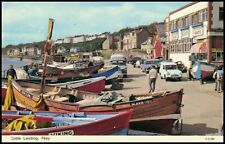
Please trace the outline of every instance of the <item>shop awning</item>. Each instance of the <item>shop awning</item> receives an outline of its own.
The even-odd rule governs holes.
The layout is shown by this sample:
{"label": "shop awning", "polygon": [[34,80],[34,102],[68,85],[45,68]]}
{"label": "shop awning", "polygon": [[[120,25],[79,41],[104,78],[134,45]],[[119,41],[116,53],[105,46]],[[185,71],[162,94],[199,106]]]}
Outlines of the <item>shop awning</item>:
{"label": "shop awning", "polygon": [[207,42],[205,39],[204,41],[194,44],[191,48],[191,53],[207,53],[207,47],[206,42]]}

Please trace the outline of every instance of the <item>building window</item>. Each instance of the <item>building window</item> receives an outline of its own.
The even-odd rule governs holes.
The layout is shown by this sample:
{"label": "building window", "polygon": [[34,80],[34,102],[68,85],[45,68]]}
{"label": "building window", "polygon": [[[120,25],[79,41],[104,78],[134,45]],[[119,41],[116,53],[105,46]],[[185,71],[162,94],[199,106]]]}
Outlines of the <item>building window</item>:
{"label": "building window", "polygon": [[207,21],[207,9],[203,9],[202,12],[202,19],[203,23],[205,21]]}
{"label": "building window", "polygon": [[199,12],[199,22],[203,22],[203,20],[202,16],[203,10],[202,10],[200,11]]}
{"label": "building window", "polygon": [[223,7],[219,7],[219,20],[223,20],[223,14],[224,10],[223,12]]}
{"label": "building window", "polygon": [[192,25],[192,15],[189,15],[188,17],[189,21],[188,19],[189,22],[189,25]]}
{"label": "building window", "polygon": [[223,54],[225,53],[221,52],[212,52],[212,61],[223,61]]}
{"label": "building window", "polygon": [[192,16],[192,24],[195,24],[199,22],[199,14],[197,12],[193,15]]}
{"label": "building window", "polygon": [[181,17],[179,20],[179,28],[182,28],[183,26],[183,22]]}
{"label": "building window", "polygon": [[175,29],[178,29],[178,20],[176,20],[175,23]]}
{"label": "building window", "polygon": [[189,17],[187,15],[185,18],[185,22],[184,26],[187,27],[185,26],[189,26]]}

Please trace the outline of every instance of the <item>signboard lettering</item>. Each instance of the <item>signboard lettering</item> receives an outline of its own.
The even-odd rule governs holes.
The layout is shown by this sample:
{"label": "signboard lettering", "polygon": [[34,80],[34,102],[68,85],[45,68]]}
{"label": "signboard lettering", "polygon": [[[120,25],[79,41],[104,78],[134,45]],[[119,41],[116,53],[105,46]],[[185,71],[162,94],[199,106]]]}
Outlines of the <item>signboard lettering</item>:
{"label": "signboard lettering", "polygon": [[198,36],[203,35],[203,27],[201,26],[199,27],[197,27],[193,29],[193,36]]}
{"label": "signboard lettering", "polygon": [[182,30],[181,33],[181,38],[185,38],[189,37],[189,29],[185,29],[187,30]]}
{"label": "signboard lettering", "polygon": [[176,33],[171,33],[171,40],[177,40],[178,38],[178,32],[174,32]]}
{"label": "signboard lettering", "polygon": [[62,131],[49,133],[49,135],[74,135],[74,131],[72,130],[65,130],[67,131]]}

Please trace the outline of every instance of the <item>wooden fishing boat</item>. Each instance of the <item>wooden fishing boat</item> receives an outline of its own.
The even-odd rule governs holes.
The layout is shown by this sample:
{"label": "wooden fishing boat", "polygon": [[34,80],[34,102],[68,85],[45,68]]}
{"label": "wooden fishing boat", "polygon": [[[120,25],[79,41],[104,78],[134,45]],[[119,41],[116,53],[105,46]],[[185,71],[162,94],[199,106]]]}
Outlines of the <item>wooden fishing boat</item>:
{"label": "wooden fishing boat", "polygon": [[97,71],[99,72],[95,74],[91,74],[91,77],[99,77],[103,76],[106,77],[106,84],[112,84],[112,80],[113,81],[119,78],[119,71],[120,73],[119,68],[118,66],[106,66],[101,69]]}
{"label": "wooden fishing boat", "polygon": [[[81,73],[83,75],[87,74],[91,74],[97,71],[103,67],[104,65],[104,63],[99,63],[101,64],[90,66],[82,66],[78,67],[74,64],[70,64],[62,66],[58,66],[49,64],[47,64],[46,74],[62,75],[63,72],[63,75],[68,75],[72,73],[77,75]],[[41,70],[43,69],[43,65],[39,65],[39,70],[40,68],[39,74],[43,73],[42,72]]]}
{"label": "wooden fishing boat", "polygon": [[[130,122],[130,128],[138,130],[151,131],[168,134],[172,134],[174,128],[174,124],[181,119],[181,113],[182,101],[183,89],[182,89],[178,91],[169,91],[159,92],[152,94],[146,94],[132,95],[128,97],[123,98],[119,97],[109,98],[113,100],[112,101],[102,98],[101,98],[101,103],[99,104],[93,100],[85,100],[76,102],[80,104],[80,111],[120,111],[129,109],[133,109],[133,113]],[[104,99],[105,105],[102,101]]]}
{"label": "wooden fishing boat", "polygon": [[[60,78],[56,76],[48,77],[47,75],[46,79],[46,83],[60,83],[73,81],[77,80],[81,80],[93,78],[102,77],[106,77],[106,79],[105,84],[107,85],[112,84],[112,81],[117,79],[119,74],[118,73],[120,72],[118,66],[107,66],[109,67],[104,67],[98,70],[98,73],[94,74],[92,74],[89,76],[81,76],[81,75],[76,77]],[[28,75],[30,81],[41,81],[41,77],[29,75],[29,77]]]}
{"label": "wooden fishing boat", "polygon": [[4,103],[5,98],[7,89],[7,84],[6,83],[2,83],[1,95],[2,103],[3,105]]}
{"label": "wooden fishing boat", "polygon": [[[102,92],[105,88],[105,77],[98,77],[94,78],[84,79],[82,80],[72,81],[61,83],[51,83],[45,85],[60,87],[66,88],[75,89],[88,92],[98,93]],[[6,78],[2,78],[2,80],[4,84],[2,84],[2,95],[5,96],[7,87],[7,80]],[[27,82],[31,82],[40,84],[41,81],[40,80],[38,81],[20,80],[21,81]]]}
{"label": "wooden fishing boat", "polygon": [[30,115],[30,119],[36,121],[36,129],[30,129],[15,131],[15,127],[11,132],[8,128],[2,130],[2,135],[127,135],[129,127],[129,120],[132,113],[132,110],[120,112],[114,112],[106,113],[108,112],[100,113],[76,112],[70,113],[48,112],[43,112],[21,111],[2,111],[2,127],[7,126],[10,121]]}
{"label": "wooden fishing boat", "polygon": [[64,88],[68,88],[75,89],[88,92],[98,93],[102,92],[105,88],[105,77],[98,77],[94,78],[91,78],[82,80],[72,81],[61,83],[47,84],[47,85],[60,87]]}
{"label": "wooden fishing boat", "polygon": [[[138,124],[148,123],[152,126],[153,130],[156,126],[160,133],[165,133],[169,134],[172,132],[173,124],[176,121],[180,118],[182,102],[183,89],[175,91],[168,91],[158,92],[151,94],[147,93],[147,94],[132,95],[128,96],[116,95],[108,96],[109,92],[106,92],[102,94],[97,94],[75,90],[71,90],[64,88],[60,88],[60,89],[49,86],[46,86],[44,92],[45,110],[53,111],[68,112],[82,111],[97,112],[121,111],[130,109],[134,109],[131,119],[131,126]],[[34,110],[34,105],[40,91],[38,88],[40,86],[37,84],[20,81],[13,80],[12,83],[15,101],[17,106],[21,106],[25,108],[30,110]],[[162,124],[156,125],[152,125],[150,124],[157,121]]]}
{"label": "wooden fishing boat", "polygon": [[[84,77],[89,78],[91,78],[91,74],[97,73],[97,71],[103,67],[103,64],[100,64],[98,65],[86,67],[82,67],[76,68],[76,67],[72,69],[63,69],[56,67],[47,65],[45,75],[45,79],[47,83],[50,82],[66,82],[76,80],[80,80]],[[42,63],[40,66],[39,64],[39,69],[36,75],[29,75],[28,78],[29,80],[36,81],[41,81],[43,72],[43,68]]]}
{"label": "wooden fishing boat", "polygon": [[[67,102],[73,100],[75,96],[79,94],[78,91],[75,94],[73,89],[64,88],[51,86],[46,85],[43,92],[43,96],[45,105],[44,106],[39,108],[39,110],[57,111],[64,112],[70,112],[68,111],[74,112],[79,110],[79,104],[73,103],[71,103]],[[14,101],[13,106],[18,106],[27,109],[32,110],[36,110],[35,105],[36,105],[39,98],[39,96],[41,92],[40,88],[40,84],[19,80],[18,81],[12,80],[12,86],[13,94],[15,102]],[[85,92],[82,93],[85,94]]]}
{"label": "wooden fishing boat", "polygon": [[207,79],[212,79],[213,74],[216,67],[216,65],[210,64],[206,62],[198,61],[193,65],[192,70],[193,75],[194,73],[194,78],[198,80],[201,79],[202,82]]}
{"label": "wooden fishing boat", "polygon": [[[77,80],[83,77],[87,77],[96,72],[104,66],[100,64],[101,65],[92,66],[85,68],[76,68],[72,70],[67,70],[54,67],[47,67],[46,70],[46,75],[45,79],[48,81],[59,82],[65,82],[71,80]],[[43,71],[41,70],[43,69],[39,69],[39,71],[36,76],[33,76],[29,75],[29,79],[32,80],[41,80],[42,78],[41,76]]]}

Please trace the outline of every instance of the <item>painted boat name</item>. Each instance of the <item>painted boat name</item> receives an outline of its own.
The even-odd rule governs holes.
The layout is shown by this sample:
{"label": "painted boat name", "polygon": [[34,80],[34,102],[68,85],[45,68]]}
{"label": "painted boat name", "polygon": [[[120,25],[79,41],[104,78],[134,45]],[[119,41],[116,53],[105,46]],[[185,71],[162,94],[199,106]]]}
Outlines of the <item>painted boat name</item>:
{"label": "painted boat name", "polygon": [[73,130],[65,130],[67,131],[62,131],[49,133],[49,135],[74,135],[75,134]]}
{"label": "painted boat name", "polygon": [[147,100],[143,101],[140,101],[131,103],[131,106],[143,104],[151,103],[153,101],[151,100]]}

